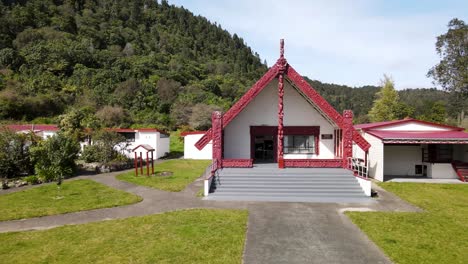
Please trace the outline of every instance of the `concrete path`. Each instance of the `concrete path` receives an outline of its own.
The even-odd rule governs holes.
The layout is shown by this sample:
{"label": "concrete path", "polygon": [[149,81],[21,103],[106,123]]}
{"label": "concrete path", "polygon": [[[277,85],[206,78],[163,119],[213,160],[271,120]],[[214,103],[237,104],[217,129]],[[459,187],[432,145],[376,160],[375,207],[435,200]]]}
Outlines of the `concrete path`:
{"label": "concrete path", "polygon": [[[203,185],[202,179],[197,180],[180,193],[167,192],[119,181],[114,176],[123,172],[116,172],[106,174],[87,176],[81,176],[74,179],[90,179],[115,188],[141,196],[144,201],[131,205],[50,216],[19,220],[0,222],[0,232],[5,232],[46,229],[64,225],[78,224],[159,213],[194,208],[226,208],[245,209],[249,210],[248,230],[243,263],[378,263],[391,263],[388,259],[342,212],[348,210],[417,211],[421,210],[404,202],[396,196],[377,187],[380,197],[377,202],[369,205],[353,204],[293,203],[249,202],[233,202],[205,201],[194,197]],[[0,190],[0,194],[6,193]]]}

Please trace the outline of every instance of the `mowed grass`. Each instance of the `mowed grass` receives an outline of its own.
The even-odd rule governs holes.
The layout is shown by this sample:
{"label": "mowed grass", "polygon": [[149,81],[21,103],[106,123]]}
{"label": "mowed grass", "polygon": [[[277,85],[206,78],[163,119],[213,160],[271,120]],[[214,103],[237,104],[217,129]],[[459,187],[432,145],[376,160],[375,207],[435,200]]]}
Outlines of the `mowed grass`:
{"label": "mowed grass", "polygon": [[401,183],[381,183],[383,188],[394,193],[407,201],[420,207],[427,211],[420,213],[374,212],[347,212],[348,216],[396,263],[433,263],[467,263],[468,259],[468,185]]}
{"label": "mowed grass", "polygon": [[59,191],[56,184],[52,184],[8,194],[0,195],[0,221],[27,218],[67,213],[71,212],[124,205],[135,203],[141,201],[140,197],[123,191],[117,190],[91,180],[74,180],[63,182]]}
{"label": "mowed grass", "polygon": [[198,209],[160,214],[72,226],[65,226],[49,230],[8,233],[0,234],[0,240],[3,244],[0,248],[0,258],[2,263],[166,263],[241,263],[246,231],[248,212],[239,210],[216,210]]}
{"label": "mowed grass", "polygon": [[[161,177],[162,176],[149,176],[143,175],[135,176],[135,172],[133,171],[118,175],[117,179],[140,185],[148,186],[154,188],[167,191],[176,192],[184,190],[186,187],[196,179],[201,176],[207,167],[212,162],[209,160],[192,160],[178,159],[176,160],[171,160],[155,165],[155,173],[167,171],[173,172],[173,175]],[[146,173],[146,167],[144,172]]]}

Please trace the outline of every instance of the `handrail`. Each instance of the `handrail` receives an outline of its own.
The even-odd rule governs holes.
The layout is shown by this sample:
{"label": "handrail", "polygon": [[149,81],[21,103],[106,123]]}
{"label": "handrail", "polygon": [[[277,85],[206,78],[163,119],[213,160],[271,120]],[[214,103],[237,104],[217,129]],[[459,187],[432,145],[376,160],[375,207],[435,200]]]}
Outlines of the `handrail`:
{"label": "handrail", "polygon": [[368,165],[365,160],[358,158],[348,157],[348,169],[354,172],[354,176],[360,177],[366,179],[368,179]]}

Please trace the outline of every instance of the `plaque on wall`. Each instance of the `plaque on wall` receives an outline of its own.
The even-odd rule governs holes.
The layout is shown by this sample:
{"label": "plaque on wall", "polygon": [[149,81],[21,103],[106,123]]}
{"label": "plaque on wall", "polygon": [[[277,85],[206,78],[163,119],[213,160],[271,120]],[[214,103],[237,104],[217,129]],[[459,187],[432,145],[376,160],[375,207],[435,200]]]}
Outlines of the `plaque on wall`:
{"label": "plaque on wall", "polygon": [[331,134],[322,134],[321,137],[321,139],[333,139],[333,135]]}

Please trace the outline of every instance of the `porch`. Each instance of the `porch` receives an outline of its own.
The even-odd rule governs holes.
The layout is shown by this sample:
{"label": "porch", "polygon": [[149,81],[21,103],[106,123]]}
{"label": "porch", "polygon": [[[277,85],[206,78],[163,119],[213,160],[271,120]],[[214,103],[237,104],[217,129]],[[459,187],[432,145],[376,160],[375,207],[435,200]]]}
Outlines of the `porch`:
{"label": "porch", "polygon": [[208,200],[239,201],[264,201],[297,202],[340,203],[369,203],[373,202],[371,198],[365,194],[358,180],[354,175],[352,171],[341,168],[286,168],[282,169],[278,168],[276,163],[266,163],[262,164],[255,164],[250,168],[225,168],[218,170],[214,179],[211,185],[211,192],[204,199]]}

